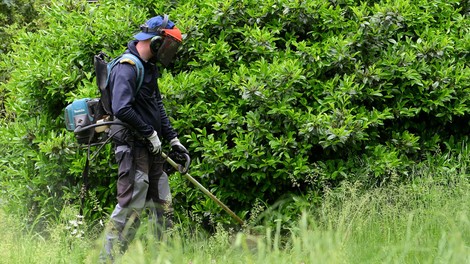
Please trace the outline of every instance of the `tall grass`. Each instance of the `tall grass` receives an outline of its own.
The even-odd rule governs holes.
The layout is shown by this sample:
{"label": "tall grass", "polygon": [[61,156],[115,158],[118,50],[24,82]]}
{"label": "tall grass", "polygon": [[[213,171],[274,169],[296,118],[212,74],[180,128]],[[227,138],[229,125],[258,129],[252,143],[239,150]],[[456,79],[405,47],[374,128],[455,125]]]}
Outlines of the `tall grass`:
{"label": "tall grass", "polygon": [[329,202],[322,210],[320,229],[333,230],[339,236],[343,254],[346,258],[341,261],[345,263],[470,263],[470,191],[468,183],[461,182],[456,186],[424,185],[414,184],[392,188],[375,190],[356,196],[355,187],[348,186],[344,191],[349,194],[339,198],[340,202]]}
{"label": "tall grass", "polygon": [[[303,213],[295,223],[283,223],[279,221],[255,231],[235,232],[219,228],[215,235],[207,236],[204,232],[178,228],[166,235],[162,241],[157,241],[146,233],[144,226],[136,239],[125,254],[117,259],[118,263],[266,263],[470,263],[470,184],[464,171],[440,170],[422,168],[412,173],[418,177],[410,183],[365,191],[357,184],[347,184],[326,194],[323,205],[319,208],[310,208]],[[73,217],[73,212],[63,213],[63,219],[52,225],[48,238],[20,229],[16,221],[8,216],[0,213],[0,263],[96,263],[101,247],[100,239],[95,240],[93,235],[80,237],[79,227]],[[281,232],[281,226],[289,226],[289,233]]]}

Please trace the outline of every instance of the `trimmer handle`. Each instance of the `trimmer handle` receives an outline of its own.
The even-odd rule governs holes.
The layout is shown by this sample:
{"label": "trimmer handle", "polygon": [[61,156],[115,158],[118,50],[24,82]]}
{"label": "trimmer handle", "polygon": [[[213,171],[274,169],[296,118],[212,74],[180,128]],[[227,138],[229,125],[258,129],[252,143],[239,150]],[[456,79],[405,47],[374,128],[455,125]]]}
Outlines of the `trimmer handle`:
{"label": "trimmer handle", "polygon": [[[178,153],[177,155],[184,157],[185,163],[184,161],[184,165],[179,164],[177,163],[169,157],[166,153],[162,152],[161,154],[164,159],[175,169],[179,171],[178,172],[182,174],[182,175],[187,174],[191,161],[191,160],[188,154],[184,153]],[[178,157],[178,158],[179,159],[181,157]]]}
{"label": "trimmer handle", "polygon": [[191,161],[190,156],[188,154],[184,153],[180,153],[178,154],[184,156],[185,160],[185,162],[184,166],[180,164],[178,164],[178,169],[179,173],[183,174],[183,175],[187,173],[188,172]]}

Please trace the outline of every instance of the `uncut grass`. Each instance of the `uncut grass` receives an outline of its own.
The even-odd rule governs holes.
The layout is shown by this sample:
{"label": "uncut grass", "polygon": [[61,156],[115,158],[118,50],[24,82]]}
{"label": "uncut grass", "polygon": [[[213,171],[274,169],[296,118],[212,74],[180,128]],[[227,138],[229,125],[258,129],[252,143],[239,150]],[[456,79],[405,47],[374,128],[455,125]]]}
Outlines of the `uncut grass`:
{"label": "uncut grass", "polygon": [[[147,236],[144,225],[139,236],[123,256],[117,259],[116,263],[316,263],[470,263],[470,192],[468,178],[452,182],[437,182],[431,178],[421,179],[413,184],[401,185],[362,192],[360,186],[350,184],[327,194],[323,206],[306,212],[294,223],[283,223],[279,221],[264,227],[254,235],[249,232],[237,233],[221,228],[212,237],[198,231],[177,230],[167,235],[163,241],[155,241],[152,236]],[[0,214],[1,241],[0,252],[0,263],[97,263],[101,242],[84,237],[78,238],[71,235],[66,221],[55,224],[47,238],[20,229],[18,223],[4,214]],[[281,235],[280,226],[289,226],[290,235]]]}
{"label": "uncut grass", "polygon": [[345,258],[344,263],[470,263],[470,191],[468,182],[463,182],[456,186],[427,185],[422,183],[418,185],[410,185],[393,188],[375,190],[353,198],[355,189],[349,189],[353,194],[340,199],[351,199],[351,202],[342,202],[339,210],[329,210],[328,205],[323,210],[329,211],[323,215],[324,226],[337,231],[342,237]]}
{"label": "uncut grass", "polygon": [[215,236],[208,238],[202,236],[189,238],[183,234],[177,234],[171,243],[156,245],[154,250],[148,250],[139,240],[123,258],[123,263],[312,263],[470,263],[470,192],[468,179],[463,179],[450,185],[437,182],[430,177],[413,184],[378,189],[362,193],[359,186],[349,185],[328,195],[323,206],[310,213],[305,213],[291,228],[291,235],[282,238],[277,228],[267,228],[256,236],[244,234],[231,234],[224,230],[219,230]]}
{"label": "uncut grass", "polygon": [[79,239],[71,235],[71,231],[66,225],[59,223],[55,223],[53,227],[47,233],[47,237],[37,233],[33,233],[20,227],[19,220],[5,214],[0,209],[0,263],[11,264],[44,263],[80,263],[85,258],[86,254],[91,248],[86,239]]}

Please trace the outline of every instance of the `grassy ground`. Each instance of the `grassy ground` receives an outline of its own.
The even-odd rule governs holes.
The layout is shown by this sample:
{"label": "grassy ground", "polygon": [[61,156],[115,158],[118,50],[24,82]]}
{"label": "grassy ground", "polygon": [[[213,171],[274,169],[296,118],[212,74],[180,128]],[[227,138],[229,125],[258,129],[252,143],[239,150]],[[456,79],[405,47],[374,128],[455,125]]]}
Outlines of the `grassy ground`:
{"label": "grassy ground", "polygon": [[[361,192],[360,186],[347,185],[327,195],[324,205],[320,208],[312,208],[312,212],[303,214],[297,223],[293,224],[288,235],[280,235],[280,222],[275,223],[273,228],[259,228],[256,236],[245,233],[230,232],[221,228],[214,236],[208,237],[199,232],[188,232],[177,230],[167,236],[165,240],[158,242],[143,234],[141,239],[136,239],[127,252],[116,263],[224,263],[408,263],[470,263],[470,185],[467,179],[439,181],[426,177],[409,184]],[[89,238],[80,232],[80,220],[74,219],[73,213],[65,213],[63,219],[54,226],[50,236],[46,238],[20,230],[15,221],[4,214],[0,214],[0,263],[97,263],[101,243]]]}

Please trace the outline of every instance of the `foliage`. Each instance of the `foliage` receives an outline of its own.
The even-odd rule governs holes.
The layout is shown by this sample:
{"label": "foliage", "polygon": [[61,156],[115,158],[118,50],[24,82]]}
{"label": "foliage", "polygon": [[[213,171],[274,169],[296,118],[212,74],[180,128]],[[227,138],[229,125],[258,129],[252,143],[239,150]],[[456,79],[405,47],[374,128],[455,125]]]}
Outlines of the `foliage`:
{"label": "foliage", "polygon": [[[238,232],[218,226],[213,234],[180,226],[165,235],[163,241],[156,241],[155,237],[146,232],[139,232],[127,252],[116,259],[116,263],[273,263],[441,263],[467,263],[470,258],[468,247],[470,241],[469,182],[464,180],[465,173],[450,171],[446,173],[440,162],[434,163],[423,162],[412,175],[417,177],[413,183],[401,184],[395,186],[364,191],[360,185],[346,184],[327,192],[322,205],[317,207],[305,206],[302,214],[286,223],[277,210],[273,210],[273,218],[267,221],[256,230],[248,229]],[[50,226],[50,237],[45,237],[21,228],[14,216],[0,212],[0,221],[2,248],[0,256],[4,263],[97,263],[104,237],[96,239],[95,234],[86,232],[82,237],[80,231],[88,222],[76,218],[74,209],[66,207],[60,213],[61,218]],[[449,170],[459,169],[457,155],[453,159],[443,158]],[[290,227],[287,234],[280,233],[282,224]],[[437,178],[448,180],[452,186],[442,184]]]}
{"label": "foliage", "polygon": [[[176,127],[185,134],[193,154],[198,159],[191,170],[237,211],[247,210],[258,197],[270,205],[287,194],[302,194],[315,203],[325,187],[335,186],[343,180],[353,181],[360,180],[369,186],[383,185],[394,181],[408,179],[411,166],[429,153],[438,153],[446,148],[446,142],[465,139],[469,119],[467,102],[470,72],[468,66],[469,20],[462,1],[439,2],[435,1],[381,1],[366,3],[351,1],[224,1],[216,3],[185,4],[199,10],[187,21],[197,21],[190,29],[177,65],[182,67],[180,74],[166,74],[161,81]],[[189,199],[185,190],[182,199]],[[205,210],[196,203],[196,210]],[[214,204],[210,211],[217,210]]]}
{"label": "foliage", "polygon": [[[12,39],[17,35],[18,28],[32,32],[36,30],[36,26],[32,23],[38,14],[37,7],[48,2],[47,0],[36,1],[26,0],[15,0],[13,1],[5,0],[0,3],[0,58],[10,51]],[[8,80],[11,67],[0,67],[0,84]],[[0,118],[4,117],[6,114],[5,108],[3,103],[5,96],[5,92],[0,89]]]}
{"label": "foliage", "polygon": [[[0,64],[0,69],[11,69],[10,80],[0,86],[0,94],[4,94],[4,113],[0,132],[2,163],[10,173],[0,172],[3,192],[18,196],[9,205],[25,214],[29,208],[36,208],[35,214],[55,215],[65,203],[79,204],[80,184],[85,152],[74,146],[73,134],[64,132],[62,112],[67,103],[77,98],[96,96],[91,57],[101,50],[116,56],[145,19],[158,13],[167,12],[185,34],[185,42],[175,63],[164,72],[159,82],[168,112],[184,144],[189,147],[193,161],[190,173],[239,215],[249,217],[255,203],[271,205],[286,198],[300,195],[306,203],[318,204],[324,192],[344,181],[361,181],[365,188],[409,180],[413,164],[432,154],[454,149],[454,145],[466,140],[469,106],[470,70],[468,66],[470,45],[469,1],[400,0],[394,1],[291,1],[287,0],[243,1],[137,1],[121,3],[101,0],[98,5],[84,2],[56,0],[40,10],[35,33],[19,27],[11,51]],[[175,205],[181,221],[191,220],[212,226],[217,222],[226,224],[231,220],[217,205],[181,177],[171,177]],[[109,146],[92,163],[91,189],[85,206],[86,218],[99,219],[114,203],[114,167],[106,165],[113,157]],[[301,212],[296,202],[281,206],[289,219]]]}
{"label": "foliage", "polygon": [[[0,54],[8,52],[9,48],[9,44],[10,39],[14,33],[14,29],[18,27],[27,27],[31,32],[36,28],[30,24],[35,18],[37,15],[37,6],[44,3],[47,3],[47,1],[16,0],[12,1],[8,0],[3,0],[0,4],[0,48]],[[13,25],[9,30],[6,25]]]}
{"label": "foliage", "polygon": [[[87,150],[78,148],[72,134],[64,130],[63,110],[67,104],[75,98],[96,96],[97,91],[92,70],[92,57],[101,50],[113,55],[123,51],[125,40],[129,38],[138,22],[131,20],[123,21],[122,17],[142,21],[144,13],[134,7],[122,4],[103,6],[90,6],[85,2],[67,2],[62,5],[57,1],[51,6],[41,8],[42,17],[36,22],[42,24],[42,29],[32,33],[25,29],[18,32],[15,44],[2,66],[11,68],[11,79],[0,88],[8,95],[4,103],[7,114],[3,121],[5,125],[1,132],[2,150],[4,154],[4,165],[11,169],[2,173],[2,189],[18,198],[8,205],[17,210],[31,210],[22,214],[34,217],[42,213],[46,217],[54,217],[65,203],[70,203],[80,206],[80,190],[83,183],[81,177]],[[85,216],[98,220],[114,201],[114,167],[109,165],[111,147],[107,146],[92,162],[89,186],[99,186],[89,192],[84,209]],[[96,23],[103,17],[108,19],[110,23]],[[112,32],[118,26],[124,31]]]}

